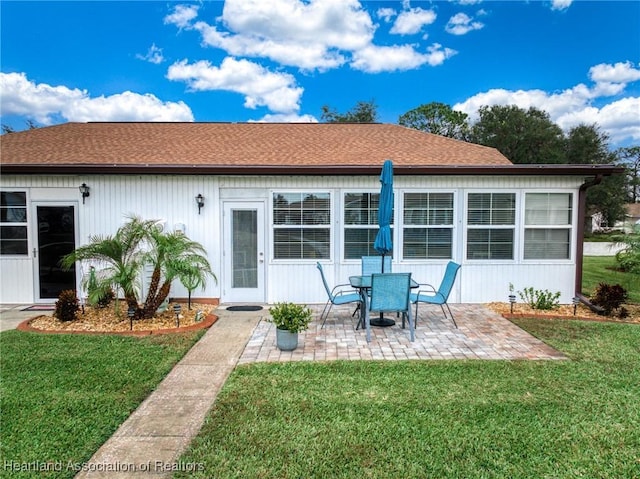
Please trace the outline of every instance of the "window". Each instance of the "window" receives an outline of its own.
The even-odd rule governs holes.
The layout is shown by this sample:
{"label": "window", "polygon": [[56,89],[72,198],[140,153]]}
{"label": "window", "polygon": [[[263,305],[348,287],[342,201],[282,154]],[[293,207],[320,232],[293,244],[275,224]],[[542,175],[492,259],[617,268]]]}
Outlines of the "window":
{"label": "window", "polygon": [[5,191],[0,193],[0,255],[28,255],[26,192],[11,192]]}
{"label": "window", "polygon": [[[379,193],[345,193],[344,198],[344,255],[345,259],[359,259],[363,256],[378,255],[373,246],[379,227],[378,222]],[[393,225],[393,214],[391,224]]]}
{"label": "window", "polygon": [[331,246],[330,235],[331,213],[330,200],[330,193],[273,193],[274,259],[329,259]]}
{"label": "window", "polygon": [[515,204],[516,200],[515,193],[470,193],[468,197],[467,212],[467,259],[476,259],[509,260],[514,259],[514,246]]}
{"label": "window", "polygon": [[524,247],[524,259],[570,259],[570,245],[572,217],[572,193],[527,193],[525,197],[525,224]]}
{"label": "window", "polygon": [[452,259],[452,244],[454,217],[454,204],[453,193],[404,193],[403,232],[403,257],[407,259]]}

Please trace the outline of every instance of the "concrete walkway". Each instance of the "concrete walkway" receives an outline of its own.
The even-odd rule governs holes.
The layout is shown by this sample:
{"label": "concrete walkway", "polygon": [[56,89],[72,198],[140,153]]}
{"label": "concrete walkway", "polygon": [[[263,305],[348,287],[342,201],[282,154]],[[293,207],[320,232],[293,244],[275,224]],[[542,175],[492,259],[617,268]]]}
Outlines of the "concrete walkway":
{"label": "concrete walkway", "polygon": [[172,477],[171,468],[178,466],[197,469],[198,465],[180,465],[175,462],[200,430],[206,416],[223,384],[235,366],[252,332],[266,310],[255,312],[229,312],[219,309],[214,312],[220,318],[173,369],[154,391],[119,428],[111,438],[99,449],[76,477],[81,478],[147,478]]}

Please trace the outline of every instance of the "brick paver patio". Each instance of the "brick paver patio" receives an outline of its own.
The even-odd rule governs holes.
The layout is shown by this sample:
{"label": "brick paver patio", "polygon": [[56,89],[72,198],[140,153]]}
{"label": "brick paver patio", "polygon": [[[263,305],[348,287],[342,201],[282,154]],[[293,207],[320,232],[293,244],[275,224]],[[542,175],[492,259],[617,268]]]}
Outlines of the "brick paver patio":
{"label": "brick paver patio", "polygon": [[415,342],[409,341],[409,331],[401,328],[401,321],[397,320],[395,326],[386,328],[372,327],[372,341],[367,343],[364,330],[355,330],[356,318],[352,318],[353,306],[334,307],[324,327],[320,327],[318,319],[322,306],[318,305],[309,306],[315,311],[314,319],[308,330],[300,334],[298,348],[290,353],[276,349],[275,327],[264,319],[269,316],[266,309],[238,363],[304,361],[359,360],[455,359],[504,359],[508,360],[529,359],[538,360],[547,359],[567,359],[564,355],[534,337],[500,315],[481,305],[471,304],[453,304],[451,308],[458,324],[457,330],[451,321],[444,318],[439,307],[420,306]]}

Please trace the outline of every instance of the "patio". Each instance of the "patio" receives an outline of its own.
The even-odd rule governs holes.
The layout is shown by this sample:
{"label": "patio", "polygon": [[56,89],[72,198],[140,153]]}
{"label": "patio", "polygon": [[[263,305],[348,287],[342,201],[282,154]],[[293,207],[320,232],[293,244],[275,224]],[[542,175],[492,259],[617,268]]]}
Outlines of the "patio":
{"label": "patio", "polygon": [[347,305],[333,308],[323,329],[318,319],[323,305],[309,305],[314,312],[314,320],[307,331],[300,333],[298,349],[291,351],[279,351],[275,345],[275,327],[265,320],[269,312],[265,310],[239,360],[239,364],[262,362],[354,360],[460,359],[528,360],[567,359],[564,355],[529,334],[498,314],[481,305],[473,304],[451,304],[451,308],[459,328],[455,328],[450,320],[444,318],[439,307],[420,306],[415,342],[410,342],[408,329],[402,330],[398,319],[395,326],[387,328],[372,327],[372,342],[367,343],[364,330],[354,330],[357,319],[351,317],[353,306]]}

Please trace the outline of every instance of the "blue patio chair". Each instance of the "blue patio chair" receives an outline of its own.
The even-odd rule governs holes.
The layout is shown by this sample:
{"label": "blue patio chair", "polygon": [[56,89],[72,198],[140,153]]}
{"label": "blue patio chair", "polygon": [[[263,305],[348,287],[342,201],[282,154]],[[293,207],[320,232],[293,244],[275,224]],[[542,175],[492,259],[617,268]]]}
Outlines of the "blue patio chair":
{"label": "blue patio chair", "polygon": [[[392,273],[392,257],[389,255],[384,255],[384,272],[382,269],[382,256],[361,256],[361,275],[366,276],[371,275],[375,273]],[[352,315],[354,317],[359,310],[360,303],[353,313]]]}
{"label": "blue patio chair", "polygon": [[368,304],[365,310],[365,322],[367,341],[370,341],[370,325],[369,312],[396,312],[403,315],[403,326],[405,319],[408,320],[411,341],[415,341],[415,321],[412,316],[411,311],[410,295],[411,273],[385,273],[383,274],[373,274],[371,286],[371,298],[367,300]]}
{"label": "blue patio chair", "polygon": [[429,287],[430,291],[420,290],[416,293],[411,293],[411,302],[416,304],[415,318],[417,322],[418,312],[418,304],[421,303],[440,305],[444,314],[445,318],[448,318],[444,307],[446,306],[453,324],[457,329],[457,325],[447,302],[456,279],[456,277],[461,265],[451,261],[447,265],[444,276],[437,291],[431,284],[421,284],[420,287],[425,286]]}
{"label": "blue patio chair", "polygon": [[384,272],[382,269],[382,256],[363,256],[361,259],[362,272],[360,273],[363,275],[370,275],[376,273],[392,273],[392,257],[389,255],[385,255],[384,260]]}
{"label": "blue patio chair", "polygon": [[[320,273],[322,281],[328,297],[327,302],[321,314],[320,319],[322,322],[321,328],[323,328],[330,311],[333,305],[342,305],[357,302],[359,305],[361,301],[361,295],[351,288],[350,284],[341,284],[337,285],[332,289],[330,289],[324,274],[323,267],[318,261],[316,266]],[[342,289],[349,286],[349,290]]]}

